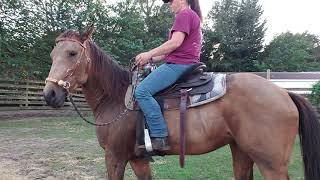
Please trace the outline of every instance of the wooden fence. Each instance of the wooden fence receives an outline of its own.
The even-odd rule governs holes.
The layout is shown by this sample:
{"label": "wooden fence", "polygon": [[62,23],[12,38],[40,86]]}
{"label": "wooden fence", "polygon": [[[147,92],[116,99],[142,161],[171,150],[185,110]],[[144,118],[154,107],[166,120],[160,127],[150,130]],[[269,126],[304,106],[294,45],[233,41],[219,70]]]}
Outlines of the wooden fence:
{"label": "wooden fence", "polygon": [[270,79],[270,81],[279,86],[280,87],[281,87],[295,93],[306,96],[310,94],[311,94],[311,88],[320,80],[312,79],[307,79],[303,80],[299,79]]}
{"label": "wooden fence", "polygon": [[[29,80],[21,81],[5,79],[0,79],[0,110],[29,110],[39,110],[54,109],[48,106],[47,106],[43,96],[44,81],[27,81]],[[73,96],[73,98],[80,110],[81,109],[88,109],[88,106],[84,98],[84,94],[81,94],[81,89],[78,89]],[[64,108],[69,109],[73,109],[70,102],[66,102]]]}
{"label": "wooden fence", "polygon": [[[4,79],[0,79],[0,111],[15,110],[48,110],[54,108],[47,106],[43,97],[44,81],[20,81]],[[320,80],[320,72],[312,73],[282,73],[258,72],[257,75],[264,77],[268,79],[277,85],[288,90],[299,94],[306,95],[310,94],[312,86]],[[83,94],[81,94],[81,89],[78,89],[73,96],[76,103],[80,110],[90,110],[86,102]],[[66,102],[64,109],[73,109],[73,108],[70,102]]]}
{"label": "wooden fence", "polygon": [[256,73],[256,74],[266,78],[280,87],[288,90],[301,95],[307,96],[307,95],[311,94],[311,90],[314,84],[315,85],[320,79],[320,72],[270,72],[270,70],[266,71],[268,72],[260,72]]}

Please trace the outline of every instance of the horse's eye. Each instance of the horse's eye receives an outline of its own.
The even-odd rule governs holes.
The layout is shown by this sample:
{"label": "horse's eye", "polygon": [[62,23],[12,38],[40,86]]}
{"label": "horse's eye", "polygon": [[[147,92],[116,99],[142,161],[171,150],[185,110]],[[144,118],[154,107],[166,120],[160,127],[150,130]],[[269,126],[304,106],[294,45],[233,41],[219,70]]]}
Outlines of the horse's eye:
{"label": "horse's eye", "polygon": [[72,57],[77,55],[77,52],[73,51],[71,51],[70,53],[69,51],[69,56]]}

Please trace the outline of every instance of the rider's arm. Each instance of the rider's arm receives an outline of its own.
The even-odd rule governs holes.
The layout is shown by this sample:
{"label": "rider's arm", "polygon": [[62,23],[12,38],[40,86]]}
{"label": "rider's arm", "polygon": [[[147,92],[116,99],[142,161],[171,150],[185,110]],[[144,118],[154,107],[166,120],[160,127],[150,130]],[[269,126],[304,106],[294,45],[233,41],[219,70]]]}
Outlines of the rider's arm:
{"label": "rider's arm", "polygon": [[162,45],[147,52],[142,53],[136,56],[136,65],[137,63],[140,67],[141,66],[147,63],[151,58],[168,54],[177,49],[183,42],[186,35],[185,33],[178,31],[174,31],[170,40],[167,41],[163,44]]}
{"label": "rider's arm", "polygon": [[152,63],[156,63],[162,61],[163,61],[166,56],[167,55],[159,55],[161,56],[156,56],[151,58],[152,62]]}
{"label": "rider's arm", "polygon": [[186,35],[185,33],[177,31],[176,31],[174,32],[173,33],[171,39],[167,41],[163,44],[160,46],[149,51],[151,53],[152,57],[158,56],[165,55],[170,53],[179,47],[183,42]]}

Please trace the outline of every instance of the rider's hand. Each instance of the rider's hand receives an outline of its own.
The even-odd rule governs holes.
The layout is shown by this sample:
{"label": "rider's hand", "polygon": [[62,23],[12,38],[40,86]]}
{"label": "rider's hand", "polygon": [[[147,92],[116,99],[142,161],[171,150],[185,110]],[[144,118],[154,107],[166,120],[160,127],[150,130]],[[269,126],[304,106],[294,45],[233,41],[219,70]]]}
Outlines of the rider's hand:
{"label": "rider's hand", "polygon": [[136,56],[135,60],[135,64],[141,67],[149,62],[149,61],[152,57],[152,54],[149,52],[143,52],[145,53],[141,53]]}

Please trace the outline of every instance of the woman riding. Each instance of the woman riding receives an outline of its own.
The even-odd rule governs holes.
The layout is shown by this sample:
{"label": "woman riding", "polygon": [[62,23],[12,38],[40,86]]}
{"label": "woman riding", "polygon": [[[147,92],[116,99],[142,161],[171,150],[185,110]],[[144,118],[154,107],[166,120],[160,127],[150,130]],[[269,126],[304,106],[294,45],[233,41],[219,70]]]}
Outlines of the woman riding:
{"label": "woman riding", "polygon": [[163,0],[164,3],[169,3],[171,10],[175,15],[175,19],[169,36],[169,40],[158,47],[146,52],[141,53],[137,55],[135,63],[141,67],[142,66],[149,62],[158,62],[164,60],[164,63],[147,76],[137,87],[135,93],[135,97],[146,119],[149,129],[153,149],[159,151],[169,150],[170,148],[168,142],[168,129],[159,105],[153,97],[154,94],[168,87],[177,81],[181,75],[185,73],[192,65],[199,62],[202,43],[202,36],[201,27],[202,15],[198,0]]}

